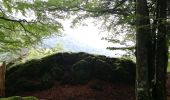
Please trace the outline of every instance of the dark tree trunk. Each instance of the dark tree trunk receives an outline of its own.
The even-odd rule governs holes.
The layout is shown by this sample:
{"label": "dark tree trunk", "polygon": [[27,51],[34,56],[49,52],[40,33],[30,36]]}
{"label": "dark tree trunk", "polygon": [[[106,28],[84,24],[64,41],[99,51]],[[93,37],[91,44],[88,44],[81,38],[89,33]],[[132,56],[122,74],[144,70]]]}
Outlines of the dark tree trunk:
{"label": "dark tree trunk", "polygon": [[149,90],[150,90],[149,72],[150,60],[150,48],[152,40],[151,37],[150,24],[149,17],[149,13],[147,5],[147,1],[145,0],[136,0],[136,16],[137,24],[136,22],[137,27],[136,34],[136,41],[137,57],[136,61],[137,65],[136,72],[136,99],[139,100],[152,100],[152,98]]}
{"label": "dark tree trunk", "polygon": [[156,45],[157,43],[156,54],[156,85],[155,83],[156,91],[156,95],[155,100],[165,100],[167,99],[166,94],[166,76],[168,57],[168,51],[167,40],[166,31],[167,33],[166,26],[166,10],[167,6],[166,2],[168,1],[164,0],[158,0],[158,27],[157,40]]}
{"label": "dark tree trunk", "polygon": [[149,77],[151,89],[151,91],[150,91],[152,96],[152,100],[156,100],[156,91],[155,93],[156,89],[156,84],[155,86],[156,82],[156,54],[157,42],[156,44],[157,40],[157,29],[158,19],[157,21],[158,17],[157,19],[158,15],[158,8],[157,1],[153,3],[155,4],[153,12],[150,12],[153,17],[153,23],[151,24],[152,38],[152,43],[150,51],[150,62]]}
{"label": "dark tree trunk", "polygon": [[149,13],[147,5],[147,0],[136,0],[136,12],[137,24],[136,37],[137,53],[137,57],[136,80],[136,86],[137,91],[136,92],[137,96],[136,99],[139,100],[165,100],[167,99],[166,94],[166,74],[168,58],[168,51],[167,38],[166,19],[167,15],[166,14],[167,4],[167,0],[157,0],[155,8],[157,13],[153,14],[155,12],[150,12],[155,18],[154,23],[150,23]]}

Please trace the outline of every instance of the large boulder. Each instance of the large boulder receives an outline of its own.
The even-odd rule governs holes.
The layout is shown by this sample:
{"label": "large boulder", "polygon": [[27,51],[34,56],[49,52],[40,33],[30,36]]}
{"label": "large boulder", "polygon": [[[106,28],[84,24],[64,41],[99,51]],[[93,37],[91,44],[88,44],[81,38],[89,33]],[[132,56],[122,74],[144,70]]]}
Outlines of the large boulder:
{"label": "large boulder", "polygon": [[[42,60],[32,60],[28,62],[27,62],[24,64],[18,65],[13,67],[7,71],[6,78],[6,89],[7,95],[12,95],[16,93],[18,93],[24,91],[30,91],[46,89],[52,87],[55,80],[61,80],[64,73],[63,66],[59,65],[55,63],[52,63],[46,62]],[[10,72],[12,73],[9,73]]]}
{"label": "large boulder", "polygon": [[92,64],[84,60],[81,60],[79,61],[73,65],[71,70],[73,77],[73,81],[77,83],[83,83],[91,79],[92,77],[93,70],[92,65]]}
{"label": "large boulder", "polygon": [[135,63],[130,60],[126,59],[120,59],[115,62],[116,66],[115,73],[115,79],[113,80],[116,80],[120,82],[131,84],[135,85],[133,84],[135,84],[135,79],[136,75],[135,72],[136,68]]}
{"label": "large boulder", "polygon": [[116,81],[130,83],[135,83],[135,64],[130,60],[114,58],[109,58],[105,56],[92,55],[85,53],[59,53],[52,55],[36,60],[32,60],[22,64],[13,66],[8,69],[6,75],[6,92],[7,96],[22,93],[22,91],[29,91],[46,89],[52,87],[54,82],[58,80],[61,84],[78,83],[85,83],[89,81],[91,79],[98,79],[107,81],[111,81],[115,82]]}
{"label": "large boulder", "polygon": [[112,69],[112,66],[105,61],[104,61],[100,59],[96,59],[93,66],[94,68],[94,72],[93,72],[96,78],[104,80],[109,80],[113,79],[114,75],[114,69]]}

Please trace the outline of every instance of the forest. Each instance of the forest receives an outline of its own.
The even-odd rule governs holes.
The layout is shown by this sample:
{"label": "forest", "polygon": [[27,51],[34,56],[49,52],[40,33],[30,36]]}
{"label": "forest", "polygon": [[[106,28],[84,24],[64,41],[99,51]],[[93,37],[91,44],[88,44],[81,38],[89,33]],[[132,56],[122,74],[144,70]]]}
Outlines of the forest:
{"label": "forest", "polygon": [[[170,80],[169,49],[170,27],[170,0],[0,0],[0,82],[0,100],[170,100]],[[49,49],[44,49],[38,46],[43,45],[43,40],[54,36],[62,37],[65,29],[64,24],[67,20],[71,21],[71,28],[76,28],[80,26],[86,26],[86,21],[93,19],[93,24],[98,27],[101,31],[110,33],[100,39],[116,44],[120,46],[110,46],[105,48],[114,52],[118,50],[124,51],[127,53],[119,57],[109,57],[104,55],[90,54],[86,52],[61,52],[63,48],[59,44]]]}

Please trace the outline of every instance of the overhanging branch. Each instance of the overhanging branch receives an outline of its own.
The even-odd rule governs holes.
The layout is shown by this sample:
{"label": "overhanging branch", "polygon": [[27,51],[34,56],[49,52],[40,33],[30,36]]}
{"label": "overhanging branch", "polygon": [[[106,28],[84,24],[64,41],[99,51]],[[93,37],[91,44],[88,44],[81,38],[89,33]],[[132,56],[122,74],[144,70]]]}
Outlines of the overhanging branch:
{"label": "overhanging branch", "polygon": [[28,22],[25,20],[19,20],[11,19],[0,16],[0,19],[13,22]]}
{"label": "overhanging branch", "polygon": [[130,46],[132,47],[107,47],[107,49],[112,50],[134,50],[135,48],[135,46]]}
{"label": "overhanging branch", "polygon": [[66,7],[68,8],[63,7],[59,7],[47,8],[48,11],[57,11],[55,10],[62,11],[66,11],[64,12],[73,11],[83,11],[95,13],[103,13],[104,14],[105,13],[112,14],[127,15],[128,15],[128,12],[125,11],[119,8],[117,7],[119,7],[127,1],[128,0],[124,0],[120,1],[117,5],[116,4],[114,8],[110,9],[103,9],[99,10],[98,8],[98,10],[92,9],[87,9],[77,5],[78,6],[72,7]]}

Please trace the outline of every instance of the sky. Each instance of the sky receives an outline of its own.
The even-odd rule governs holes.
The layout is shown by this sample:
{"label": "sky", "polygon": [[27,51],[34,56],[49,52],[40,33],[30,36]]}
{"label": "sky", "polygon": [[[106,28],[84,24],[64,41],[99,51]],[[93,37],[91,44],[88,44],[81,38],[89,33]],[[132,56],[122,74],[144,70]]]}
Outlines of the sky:
{"label": "sky", "polygon": [[91,19],[87,20],[86,19],[87,26],[82,26],[80,25],[73,28],[70,27],[71,23],[71,21],[70,20],[66,20],[62,22],[63,26],[64,26],[64,30],[63,32],[64,36],[60,37],[59,36],[53,37],[46,39],[45,39],[43,43],[47,46],[52,47],[57,44],[62,44],[64,48],[64,53],[65,51],[70,52],[85,52],[93,54],[105,55],[111,57],[119,57],[120,55],[126,53],[124,52],[119,50],[115,51],[111,51],[106,49],[107,47],[112,46],[116,46],[115,44],[107,42],[106,40],[101,40],[101,39],[104,35],[105,37],[107,32],[102,32],[101,34],[101,30],[98,28],[100,27],[95,25],[91,22],[94,20]]}
{"label": "sky", "polygon": [[[91,54],[104,55],[110,57],[122,57],[119,55],[125,54],[125,52],[119,51],[121,50],[113,51],[107,50],[106,48],[110,46],[116,46],[116,45],[112,43],[108,43],[107,41],[100,39],[104,36],[106,36],[107,32],[100,32],[103,31],[99,29],[99,24],[93,24],[94,19],[88,19],[83,21],[88,24],[86,25],[88,26],[77,25],[77,26],[73,28],[69,27],[71,26],[71,20],[69,19],[65,20],[60,20],[64,28],[65,29],[61,32],[64,34],[61,38],[61,36],[52,36],[49,38],[45,38],[42,45],[39,46],[42,46],[43,44],[43,48],[45,46],[51,48],[51,47],[55,47],[57,44],[61,44],[62,45],[64,50],[61,52],[86,52]],[[28,14],[27,16],[23,16],[21,12],[15,13],[15,11],[13,16],[14,16],[19,19],[25,19],[29,21],[35,18],[35,16],[33,12],[29,13]]]}
{"label": "sky", "polygon": [[[119,50],[113,51],[108,50],[106,49],[107,47],[118,46],[118,45],[111,43],[110,43],[105,40],[101,40],[102,37],[105,36],[106,36],[107,32],[100,32],[103,31],[99,29],[99,26],[100,22],[97,26],[97,24],[93,24],[94,19],[91,18],[91,19],[84,20],[83,22],[87,24],[87,26],[77,25],[77,26],[73,28],[69,27],[71,26],[71,20],[69,19],[64,20],[60,20],[60,21],[64,28],[64,30],[62,33],[65,35],[62,37],[55,36],[57,37],[52,36],[51,38],[45,39],[43,41],[43,45],[47,46],[48,47],[53,47],[57,45],[55,44],[59,44],[63,45],[64,52],[85,52],[89,53],[94,54],[104,55],[112,57],[118,57],[123,54],[125,54],[125,52]],[[17,16],[15,17],[22,19],[30,20],[35,17],[32,11],[31,15],[30,12],[27,17],[24,17],[21,12],[17,13],[13,16]]]}

